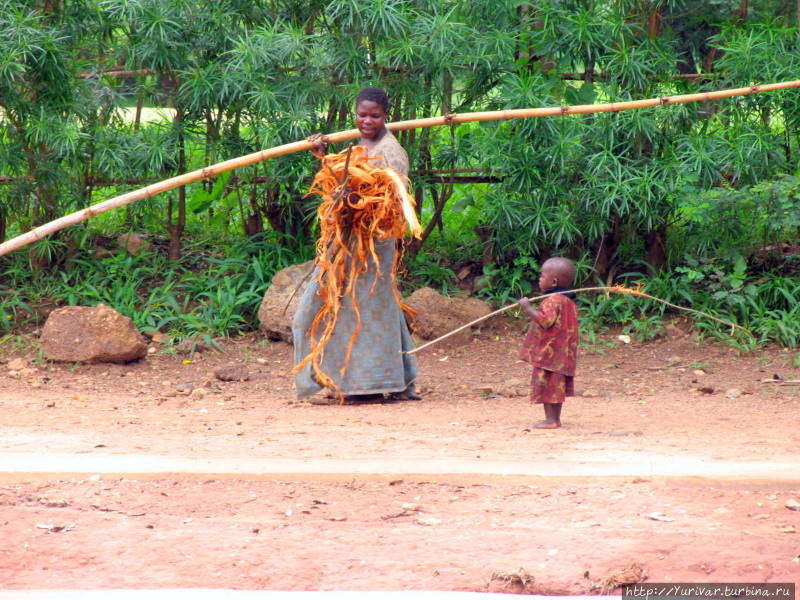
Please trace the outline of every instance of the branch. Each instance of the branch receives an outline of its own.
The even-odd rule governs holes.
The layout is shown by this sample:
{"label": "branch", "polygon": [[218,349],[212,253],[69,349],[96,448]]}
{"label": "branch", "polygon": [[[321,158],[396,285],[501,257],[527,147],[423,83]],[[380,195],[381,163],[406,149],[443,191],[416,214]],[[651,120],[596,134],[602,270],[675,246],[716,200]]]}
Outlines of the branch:
{"label": "branch", "polygon": [[82,79],[95,78],[101,76],[106,76],[119,78],[134,77],[139,77],[153,75],[157,73],[157,71],[150,69],[129,70],[119,69],[112,70],[98,72],[96,71],[85,71],[77,74],[76,77]]}

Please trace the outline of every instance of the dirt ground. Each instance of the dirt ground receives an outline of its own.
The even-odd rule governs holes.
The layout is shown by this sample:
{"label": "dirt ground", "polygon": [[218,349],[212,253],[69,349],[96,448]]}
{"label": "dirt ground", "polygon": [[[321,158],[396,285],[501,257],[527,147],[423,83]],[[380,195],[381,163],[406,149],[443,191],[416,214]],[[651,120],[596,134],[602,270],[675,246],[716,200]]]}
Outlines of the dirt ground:
{"label": "dirt ground", "polygon": [[[532,593],[599,593],[615,572],[639,564],[650,582],[800,582],[800,509],[800,462],[798,458],[800,387],[764,381],[800,379],[796,351],[774,347],[743,356],[730,346],[680,334],[645,344],[623,342],[612,332],[580,353],[577,392],[564,406],[562,430],[531,430],[542,411],[526,399],[528,370],[515,356],[522,325],[508,320],[462,344],[444,344],[420,353],[422,402],[333,406],[296,401],[290,375],[291,347],[252,335],[224,343],[225,350],[182,356],[160,351],[130,365],[74,365],[37,362],[35,346],[6,347],[0,371],[0,495],[0,589],[85,588],[215,588],[300,590],[423,589],[478,591],[503,587],[503,574],[526,573],[533,578],[525,590]],[[250,469],[239,475],[219,471],[93,474],[54,463],[51,474],[18,472],[11,464],[21,456],[148,459],[221,460],[249,466],[289,460],[309,467],[295,475]],[[523,463],[544,468],[549,475],[492,476],[493,465]],[[247,381],[223,382],[213,376],[215,367],[235,363],[248,371]],[[614,474],[656,463],[677,465],[675,476]],[[764,475],[770,465],[798,463],[797,479]],[[703,476],[679,476],[681,464],[703,465]],[[386,474],[358,472],[357,465],[385,463]],[[23,370],[9,370],[10,360],[22,357],[30,363]],[[741,467],[738,476],[725,475],[722,465]]]}

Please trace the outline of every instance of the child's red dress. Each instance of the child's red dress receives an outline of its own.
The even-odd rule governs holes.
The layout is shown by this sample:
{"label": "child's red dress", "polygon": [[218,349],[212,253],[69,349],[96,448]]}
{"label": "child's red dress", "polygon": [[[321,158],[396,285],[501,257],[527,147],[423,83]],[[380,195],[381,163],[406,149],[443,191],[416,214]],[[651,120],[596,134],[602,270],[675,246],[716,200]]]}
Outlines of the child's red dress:
{"label": "child's red dress", "polygon": [[566,396],[574,395],[573,381],[575,373],[578,339],[578,327],[577,308],[574,302],[563,294],[557,294],[543,300],[539,308],[539,316],[533,319],[520,350],[520,358],[533,366],[531,382],[531,401],[535,403],[563,403]]}

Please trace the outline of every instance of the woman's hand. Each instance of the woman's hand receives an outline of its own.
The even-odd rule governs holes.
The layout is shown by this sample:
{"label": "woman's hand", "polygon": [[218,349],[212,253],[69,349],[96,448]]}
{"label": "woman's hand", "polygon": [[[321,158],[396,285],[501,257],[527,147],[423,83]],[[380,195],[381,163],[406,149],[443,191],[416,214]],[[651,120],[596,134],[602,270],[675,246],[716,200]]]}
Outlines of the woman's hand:
{"label": "woman's hand", "polygon": [[315,157],[321,159],[327,154],[327,149],[328,143],[326,137],[320,133],[316,133],[306,138],[306,141],[312,143],[311,152]]}

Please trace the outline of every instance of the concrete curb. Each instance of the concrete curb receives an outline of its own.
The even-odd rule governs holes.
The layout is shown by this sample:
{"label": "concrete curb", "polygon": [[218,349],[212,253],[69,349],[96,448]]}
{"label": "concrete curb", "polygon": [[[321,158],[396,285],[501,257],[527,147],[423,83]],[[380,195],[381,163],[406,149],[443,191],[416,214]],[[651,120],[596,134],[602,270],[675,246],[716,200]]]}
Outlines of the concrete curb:
{"label": "concrete curb", "polygon": [[717,461],[694,457],[666,456],[629,452],[604,455],[603,459],[516,461],[433,459],[363,459],[341,460],[328,459],[238,458],[193,458],[140,454],[0,453],[0,480],[13,481],[98,475],[109,477],[159,478],[178,475],[182,478],[207,477],[293,479],[382,479],[402,476],[410,478],[443,478],[461,480],[479,479],[485,481],[496,478],[503,481],[538,478],[639,477],[647,478],[692,477],[736,480],[799,481],[800,473],[796,462],[734,461]]}

